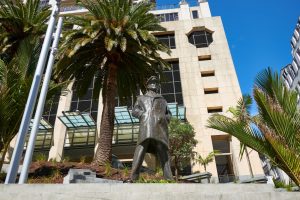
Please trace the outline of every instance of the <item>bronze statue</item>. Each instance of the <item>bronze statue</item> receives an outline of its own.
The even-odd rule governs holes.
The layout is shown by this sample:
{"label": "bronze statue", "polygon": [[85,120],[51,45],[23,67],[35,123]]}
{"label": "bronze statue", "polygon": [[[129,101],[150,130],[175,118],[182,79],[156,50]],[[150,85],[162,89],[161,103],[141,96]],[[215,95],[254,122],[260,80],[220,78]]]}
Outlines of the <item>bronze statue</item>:
{"label": "bronze statue", "polygon": [[170,164],[169,147],[168,128],[168,124],[171,118],[171,114],[167,106],[167,102],[160,94],[156,93],[160,86],[156,77],[152,76],[147,82],[147,90],[146,94],[138,97],[134,107],[132,111],[132,115],[140,120],[140,131],[137,144],[134,155],[132,169],[131,179],[136,180],[139,178],[140,168],[144,159],[145,153],[151,153],[158,156],[161,166],[163,170],[164,178],[169,180],[173,180]]}

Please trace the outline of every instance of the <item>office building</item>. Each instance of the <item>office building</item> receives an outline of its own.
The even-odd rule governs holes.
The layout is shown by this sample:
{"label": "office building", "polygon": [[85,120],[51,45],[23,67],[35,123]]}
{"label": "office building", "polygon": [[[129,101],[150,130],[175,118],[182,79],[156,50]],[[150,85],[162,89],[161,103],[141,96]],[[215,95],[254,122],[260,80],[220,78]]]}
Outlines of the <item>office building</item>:
{"label": "office building", "polygon": [[[157,38],[168,45],[172,51],[171,55],[161,54],[163,58],[171,64],[172,68],[164,73],[167,78],[161,85],[161,93],[168,102],[173,116],[185,121],[189,121],[195,129],[198,144],[195,151],[202,156],[206,156],[215,149],[221,151],[207,167],[207,171],[212,172],[213,182],[231,182],[250,178],[251,174],[255,176],[261,176],[264,172],[257,152],[249,150],[249,160],[245,156],[239,160],[240,143],[237,139],[227,134],[214,130],[206,128],[208,117],[214,113],[225,113],[230,106],[235,106],[238,99],[242,96],[230,51],[220,16],[211,16],[208,2],[201,0],[193,6],[184,1],[167,9],[157,9],[150,11],[158,17],[166,31],[154,33]],[[75,80],[62,95],[55,98],[45,109],[35,150],[49,154],[49,159],[59,160],[67,156],[74,160],[83,155],[92,158],[96,139],[99,132],[102,110],[101,96],[97,99],[92,99],[93,82],[84,97],[78,97],[74,88]],[[121,161],[131,163],[138,134],[138,120],[131,116],[133,100],[124,102],[116,97],[115,122],[115,130],[113,140],[113,152]],[[67,1],[63,3],[62,13],[82,14],[87,12],[86,10],[75,6]],[[191,164],[190,168],[191,172],[204,171],[202,167]]]}

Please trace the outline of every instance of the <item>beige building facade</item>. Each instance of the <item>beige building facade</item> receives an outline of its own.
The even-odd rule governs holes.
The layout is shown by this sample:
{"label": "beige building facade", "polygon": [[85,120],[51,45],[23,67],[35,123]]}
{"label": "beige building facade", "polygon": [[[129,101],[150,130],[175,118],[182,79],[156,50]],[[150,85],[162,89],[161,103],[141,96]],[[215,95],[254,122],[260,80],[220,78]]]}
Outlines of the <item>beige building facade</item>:
{"label": "beige building facade", "polygon": [[[221,132],[206,128],[207,120],[212,113],[225,113],[230,106],[234,106],[241,96],[241,92],[221,18],[211,16],[208,2],[202,0],[195,6],[191,6],[187,3],[183,2],[171,9],[151,11],[160,19],[162,26],[166,28],[166,32],[155,33],[158,39],[170,46],[172,52],[170,56],[162,54],[162,57],[171,63],[172,69],[166,72],[167,82],[163,83],[161,92],[170,104],[176,116],[191,123],[195,130],[198,143],[194,151],[205,157],[214,150],[221,151],[207,167],[207,171],[212,173],[214,182],[232,182],[238,179],[242,180],[255,176],[263,176],[264,174],[259,156],[256,152],[249,149],[249,157],[239,158],[240,144],[237,139]],[[102,111],[101,94],[99,99],[91,99],[93,83],[85,96],[80,98],[76,96],[76,92],[73,88],[74,82],[62,96],[55,98],[45,111],[43,118],[50,128],[40,131],[37,141],[36,150],[48,154],[50,159],[62,160],[64,157],[77,158],[81,156],[92,156],[94,151],[96,138],[99,131]],[[116,99],[116,110],[115,131],[113,141],[113,153],[122,161],[130,163],[132,159],[138,133],[138,121],[130,115],[132,102],[123,105],[120,100]],[[86,13],[84,9],[65,4],[61,14],[74,13]],[[191,172],[204,172],[204,168],[191,162]]]}

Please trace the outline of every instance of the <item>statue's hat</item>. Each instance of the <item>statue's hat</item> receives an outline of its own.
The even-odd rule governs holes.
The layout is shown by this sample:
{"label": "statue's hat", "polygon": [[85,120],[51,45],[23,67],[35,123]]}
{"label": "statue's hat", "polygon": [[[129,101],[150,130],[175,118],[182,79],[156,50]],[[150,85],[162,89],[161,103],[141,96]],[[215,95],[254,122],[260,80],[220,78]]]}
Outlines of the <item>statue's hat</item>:
{"label": "statue's hat", "polygon": [[146,85],[152,84],[156,84],[160,82],[159,81],[157,77],[158,76],[152,76],[147,80]]}

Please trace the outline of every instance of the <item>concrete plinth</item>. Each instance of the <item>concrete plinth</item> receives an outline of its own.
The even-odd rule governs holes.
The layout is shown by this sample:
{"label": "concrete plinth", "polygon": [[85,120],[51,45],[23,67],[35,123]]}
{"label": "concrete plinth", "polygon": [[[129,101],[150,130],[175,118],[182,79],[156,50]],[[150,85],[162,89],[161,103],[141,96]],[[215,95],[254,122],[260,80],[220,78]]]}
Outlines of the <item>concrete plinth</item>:
{"label": "concrete plinth", "polygon": [[114,200],[124,199],[137,200],[183,200],[181,199],[188,200],[201,199],[210,200],[262,200],[293,200],[300,199],[300,192],[276,192],[271,185],[263,184],[251,184],[247,185],[241,184],[55,184],[41,184],[37,185],[31,184],[27,185],[0,185],[0,200],[5,200],[9,199],[20,200],[28,199],[35,200],[93,200],[97,199]]}

